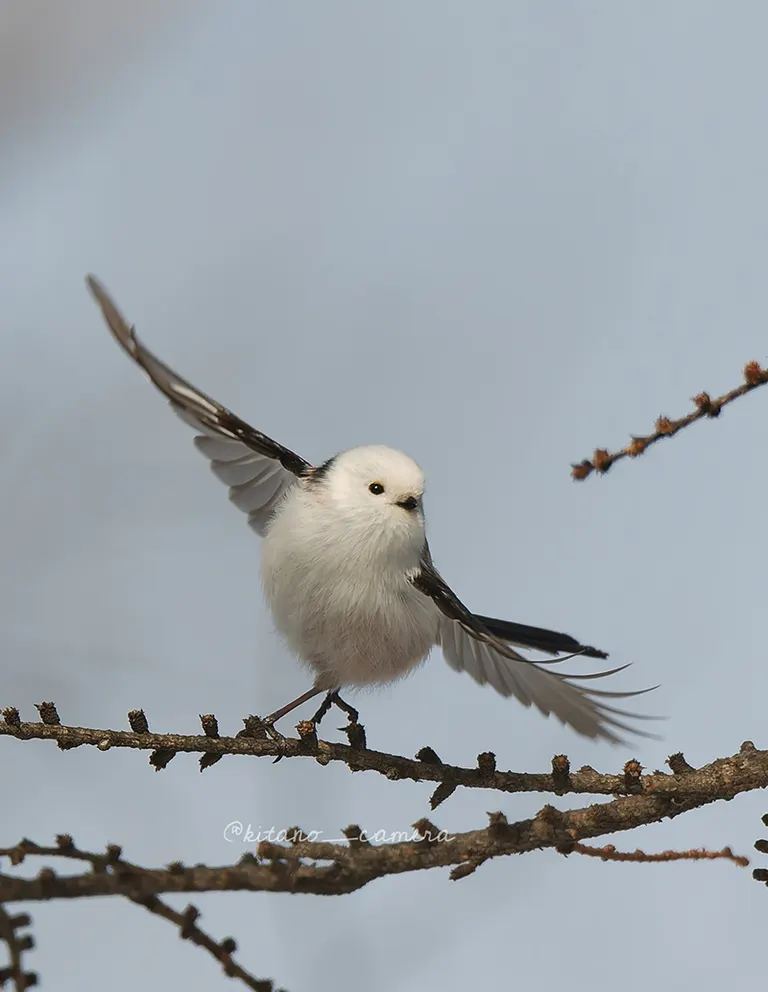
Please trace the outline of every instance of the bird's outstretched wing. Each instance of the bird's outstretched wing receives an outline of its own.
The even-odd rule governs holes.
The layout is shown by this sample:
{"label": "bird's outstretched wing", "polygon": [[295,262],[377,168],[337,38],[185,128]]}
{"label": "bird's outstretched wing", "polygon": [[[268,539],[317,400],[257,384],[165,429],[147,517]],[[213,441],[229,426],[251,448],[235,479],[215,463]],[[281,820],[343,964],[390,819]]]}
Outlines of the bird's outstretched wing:
{"label": "bird's outstretched wing", "polygon": [[[553,713],[564,725],[589,738],[601,738],[614,743],[625,743],[616,731],[627,731],[643,737],[653,737],[616,718],[623,717],[639,720],[656,718],[627,712],[609,705],[601,700],[632,697],[652,690],[647,689],[636,692],[611,692],[586,688],[574,682],[604,677],[625,669],[629,665],[586,675],[565,675],[548,670],[520,655],[483,622],[484,618],[472,614],[446,584],[433,565],[429,549],[426,544],[420,567],[410,578],[415,588],[432,599],[442,614],[439,624],[440,643],[447,663],[457,671],[466,670],[479,685],[488,683],[503,696],[514,695],[525,707],[536,706],[546,717]],[[511,624],[517,639],[520,630],[539,630]],[[565,641],[558,640],[559,650],[566,650]],[[572,639],[553,633],[554,638]],[[491,624],[506,624],[502,620]],[[542,645],[539,638],[535,647]]]}
{"label": "bird's outstretched wing", "polygon": [[263,534],[277,504],[285,493],[300,477],[311,473],[313,467],[297,454],[258,431],[177,374],[149,351],[138,338],[133,327],[127,324],[103,286],[90,274],[86,279],[87,286],[98,304],[114,337],[127,354],[140,366],[150,380],[165,396],[176,414],[201,434],[194,439],[196,447],[210,460],[213,473],[230,487],[229,496],[234,505],[248,514],[248,523],[258,534]]}

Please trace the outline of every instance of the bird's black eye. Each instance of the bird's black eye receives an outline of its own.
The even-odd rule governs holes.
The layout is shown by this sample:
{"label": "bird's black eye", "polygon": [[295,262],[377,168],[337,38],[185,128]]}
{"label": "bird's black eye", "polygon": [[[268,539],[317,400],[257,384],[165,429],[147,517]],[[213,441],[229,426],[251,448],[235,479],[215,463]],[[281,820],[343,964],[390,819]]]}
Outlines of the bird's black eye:
{"label": "bird's black eye", "polygon": [[384,486],[378,482],[374,482],[369,485],[368,488],[371,493],[375,495],[379,495],[384,493]]}

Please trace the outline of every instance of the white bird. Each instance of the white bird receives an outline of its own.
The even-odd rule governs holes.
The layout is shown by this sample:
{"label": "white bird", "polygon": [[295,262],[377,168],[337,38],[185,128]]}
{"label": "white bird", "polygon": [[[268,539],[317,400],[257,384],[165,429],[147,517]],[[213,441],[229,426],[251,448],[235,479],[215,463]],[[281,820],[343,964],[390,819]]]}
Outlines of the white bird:
{"label": "white bird", "polygon": [[629,666],[583,675],[565,675],[540,667],[562,661],[533,662],[515,651],[512,644],[556,656],[564,652],[603,659],[608,655],[557,632],[473,614],[454,594],[435,569],[426,537],[423,505],[424,475],[409,456],[384,446],[364,446],[345,451],[317,467],[252,427],[170,369],[143,345],[97,279],[88,275],[86,282],[116,340],[168,400],[176,414],[198,431],[194,444],[210,460],[214,474],[228,486],[231,501],[248,515],[248,523],[262,538],[261,581],[276,626],[298,658],[316,674],[312,688],[265,719],[268,726],[321,691],[336,699],[341,688],[385,684],[404,676],[425,661],[434,645],[441,647],[448,665],[505,696],[514,695],[525,707],[534,706],[585,736],[621,743],[617,729],[651,737],[617,718],[652,719],[615,708],[601,700],[634,696],[646,692],[609,692],[584,687],[577,682],[605,677]]}

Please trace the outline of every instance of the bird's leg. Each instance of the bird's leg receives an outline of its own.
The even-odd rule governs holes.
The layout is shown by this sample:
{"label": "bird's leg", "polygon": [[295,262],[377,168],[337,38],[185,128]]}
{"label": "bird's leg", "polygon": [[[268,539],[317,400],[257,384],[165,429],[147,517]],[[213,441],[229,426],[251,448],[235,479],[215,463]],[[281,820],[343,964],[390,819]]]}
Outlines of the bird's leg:
{"label": "bird's leg", "polygon": [[357,723],[359,719],[358,711],[341,699],[339,695],[339,690],[335,689],[328,692],[322,704],[312,718],[311,721],[316,727],[319,723],[329,711],[332,705],[335,705],[348,715],[350,722]]}
{"label": "bird's leg", "polygon": [[338,693],[337,689],[332,695],[331,701],[340,709],[347,714],[348,718],[351,723],[359,723],[359,714],[357,710],[349,704],[342,700]]}
{"label": "bird's leg", "polygon": [[274,723],[305,702],[314,697],[322,691],[321,689],[314,687],[285,705],[267,717],[263,719],[263,723],[269,727],[272,727]]}
{"label": "bird's leg", "polygon": [[[358,711],[341,699],[338,688],[327,691],[323,702],[311,719],[311,723],[317,727],[321,721],[327,714],[334,704],[347,714],[350,723],[358,724]],[[261,721],[269,735],[279,739],[282,735],[274,729],[274,723],[305,702],[324,691],[316,686],[309,690],[265,718]]]}
{"label": "bird's leg", "polygon": [[358,711],[339,697],[338,690],[331,695],[329,700],[346,714],[348,719],[348,725],[337,728],[348,736],[349,745],[353,748],[358,749],[367,747],[365,729],[361,723],[360,725]]}
{"label": "bird's leg", "polygon": [[317,727],[318,725],[330,709],[334,701],[334,696],[338,690],[331,690],[327,692],[326,696],[321,705],[311,719],[311,722]]}

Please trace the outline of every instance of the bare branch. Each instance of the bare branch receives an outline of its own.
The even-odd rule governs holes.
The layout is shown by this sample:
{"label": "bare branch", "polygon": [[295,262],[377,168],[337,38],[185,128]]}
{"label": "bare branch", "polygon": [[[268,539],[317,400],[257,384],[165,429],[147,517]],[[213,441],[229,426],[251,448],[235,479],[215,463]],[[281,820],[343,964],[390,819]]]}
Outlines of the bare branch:
{"label": "bare branch", "polygon": [[224,972],[229,977],[236,978],[246,987],[257,992],[276,992],[272,980],[258,979],[231,959],[237,948],[236,941],[228,937],[217,943],[196,924],[201,912],[195,907],[189,904],[181,914],[153,894],[145,897],[131,897],[131,901],[143,906],[151,912],[173,923],[179,928],[180,936],[205,949],[221,964]]}
{"label": "bare branch", "polygon": [[721,859],[728,860],[740,867],[748,867],[750,862],[746,857],[734,855],[729,846],[719,851],[711,851],[704,849],[692,849],[684,851],[669,850],[654,854],[650,854],[638,849],[633,852],[619,852],[612,844],[599,848],[577,843],[573,845],[572,852],[599,858],[604,861],[647,863],[660,863],[681,860],[714,860]]}
{"label": "bare branch", "polygon": [[[346,828],[346,843],[309,841],[296,827],[286,831],[286,843],[259,842],[255,854],[247,853],[237,864],[218,867],[174,865],[165,869],[145,869],[123,862],[119,848],[108,848],[106,855],[86,855],[101,870],[82,875],[60,876],[45,868],[34,879],[0,875],[0,902],[121,895],[140,901],[160,893],[246,890],[336,895],[355,891],[376,878],[440,867],[453,867],[452,879],[462,878],[491,858],[552,847],[565,855],[572,852],[580,841],[660,821],[768,784],[768,752],[755,749],[748,741],[737,754],[681,776],[639,776],[640,790],[609,802],[561,812],[548,804],[533,818],[510,824],[502,812],[491,814],[488,828],[451,835],[424,819],[413,825],[417,833],[409,839],[373,845],[356,827]],[[25,840],[13,848],[0,850],[15,865],[29,855],[80,857],[64,847],[44,848]],[[660,777],[673,787],[667,795],[642,788],[644,782]]]}
{"label": "bare branch", "polygon": [[[14,848],[3,850],[0,854],[8,857],[13,865],[19,864],[29,855],[51,855],[70,860],[88,862],[93,873],[90,877],[109,875],[119,879],[122,887],[119,894],[179,927],[180,937],[204,948],[221,964],[226,975],[237,979],[254,992],[276,992],[272,981],[257,979],[231,959],[237,948],[236,942],[229,937],[217,942],[196,924],[201,912],[191,904],[183,912],[179,912],[152,894],[142,894],[132,886],[131,877],[141,876],[144,870],[122,858],[122,849],[117,845],[108,845],[104,853],[93,853],[78,848],[69,834],[59,834],[56,839],[56,847],[40,847],[25,839]],[[0,934],[7,940],[6,933],[13,934],[16,927],[29,925],[29,916],[10,918],[0,903]],[[32,937],[27,937],[23,946],[17,940],[15,960],[12,947],[12,968],[21,975],[18,950],[32,947]],[[38,876],[46,885],[57,878],[52,869],[43,869]],[[17,989],[31,988],[36,982],[36,976],[21,976],[34,979],[26,985],[17,984]],[[179,864],[168,865],[167,871],[172,873],[184,869]],[[0,972],[0,989],[4,972]],[[5,901],[0,893],[0,900]]]}
{"label": "bare branch", "polygon": [[665,416],[661,416],[656,420],[654,432],[645,436],[634,436],[631,442],[624,448],[612,453],[604,449],[596,449],[591,460],[587,459],[571,466],[571,476],[576,480],[584,480],[593,473],[605,474],[615,462],[627,457],[634,458],[642,454],[651,445],[666,437],[671,437],[700,419],[719,417],[723,407],[740,397],[768,382],[768,370],[762,368],[758,362],[752,361],[745,366],[743,371],[744,383],[716,399],[712,399],[707,392],[698,393],[692,400],[696,408],[693,412],[677,420],[671,420]]}
{"label": "bare branch", "polygon": [[636,758],[626,762],[621,774],[605,775],[587,767],[572,772],[567,755],[555,755],[550,774],[498,772],[496,758],[490,751],[479,755],[474,769],[446,765],[431,747],[422,748],[414,759],[318,740],[314,732],[295,739],[268,737],[258,717],[247,717],[244,730],[234,737],[221,737],[215,715],[201,715],[202,736],[151,733],[144,711],[130,711],[131,732],[61,726],[54,703],[40,704],[41,722],[25,723],[14,708],[4,710],[0,734],[17,740],[52,739],[64,750],[89,744],[105,751],[117,746],[148,750],[154,767],[158,753],[202,753],[201,767],[225,755],[246,755],[277,758],[310,757],[324,765],[333,760],[345,762],[353,770],[371,770],[390,778],[438,783],[430,804],[435,807],[460,786],[506,792],[588,793],[614,796],[612,801],[562,812],[547,804],[534,818],[510,823],[502,812],[490,814],[487,828],[451,835],[425,819],[416,822],[411,837],[375,844],[355,825],[342,832],[346,842],[313,840],[297,828],[289,828],[277,841],[263,840],[235,864],[219,866],[173,864],[149,870],[123,860],[121,848],[111,844],[103,854],[81,851],[67,834],[59,836],[55,847],[42,847],[27,840],[0,852],[16,866],[30,855],[88,861],[91,871],[65,876],[45,866],[32,878],[0,873],[0,903],[121,895],[179,926],[181,936],[207,949],[229,974],[260,992],[273,992],[271,983],[254,978],[232,960],[235,944],[230,938],[217,942],[199,928],[195,906],[180,913],[160,899],[161,894],[218,891],[263,891],[335,895],[352,892],[381,877],[448,866],[451,881],[467,877],[492,858],[550,848],[565,855],[576,852],[608,860],[641,861],[726,857],[744,864],[730,852],[665,852],[660,855],[616,852],[614,847],[591,849],[581,842],[670,818],[740,793],[768,786],[768,751],[759,751],[749,740],[734,754],[696,769],[678,752],[667,760],[674,773],[646,772]]}
{"label": "bare branch", "polygon": [[713,798],[730,798],[743,791],[768,786],[768,751],[759,751],[747,740],[736,755],[718,759],[696,771],[679,752],[668,760],[678,773],[672,774],[657,771],[645,775],[636,758],[625,763],[622,774],[602,774],[587,765],[573,772],[565,755],[555,756],[551,773],[526,773],[496,770],[496,757],[490,751],[479,754],[474,768],[444,764],[432,748],[422,748],[414,759],[344,744],[321,741],[315,737],[274,739],[258,736],[258,717],[245,718],[246,730],[233,737],[212,736],[215,718],[211,713],[204,716],[207,735],[157,734],[75,727],[21,721],[17,709],[8,707],[0,721],[0,735],[22,740],[55,740],[63,750],[91,744],[103,752],[115,748],[221,756],[230,755],[282,758],[312,758],[323,766],[334,760],[347,764],[351,771],[374,771],[389,779],[437,783],[444,787],[432,797],[435,806],[457,787],[489,790],[507,793],[536,793],[610,795],[641,795],[688,799],[704,794]]}
{"label": "bare branch", "polygon": [[[753,878],[757,881],[762,882],[768,885],[768,869],[762,868],[753,869]],[[768,854],[768,839],[760,839],[754,842],[754,846],[756,850],[763,854]],[[762,816],[762,823],[768,828],[768,812]]]}
{"label": "bare branch", "polygon": [[38,975],[33,972],[25,972],[23,965],[22,956],[24,951],[31,950],[34,946],[34,939],[30,934],[19,935],[18,931],[30,925],[31,919],[26,913],[11,917],[0,904],[0,939],[8,946],[9,963],[7,967],[0,967],[0,989],[5,989],[7,982],[12,982],[14,992],[24,992],[38,984]]}

